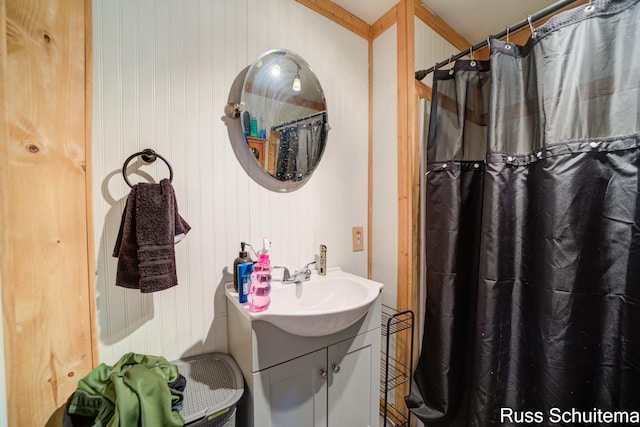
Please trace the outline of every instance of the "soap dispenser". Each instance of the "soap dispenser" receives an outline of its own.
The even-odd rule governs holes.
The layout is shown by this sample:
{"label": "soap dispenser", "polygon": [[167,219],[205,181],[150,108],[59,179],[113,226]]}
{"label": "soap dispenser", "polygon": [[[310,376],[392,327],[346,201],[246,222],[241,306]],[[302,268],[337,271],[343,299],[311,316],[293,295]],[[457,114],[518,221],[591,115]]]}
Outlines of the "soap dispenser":
{"label": "soap dispenser", "polygon": [[239,288],[239,284],[238,265],[252,262],[252,260],[248,257],[248,253],[245,249],[246,243],[241,241],[241,250],[238,256],[234,261],[233,269],[234,281],[233,280],[234,286],[234,290],[237,292]]}

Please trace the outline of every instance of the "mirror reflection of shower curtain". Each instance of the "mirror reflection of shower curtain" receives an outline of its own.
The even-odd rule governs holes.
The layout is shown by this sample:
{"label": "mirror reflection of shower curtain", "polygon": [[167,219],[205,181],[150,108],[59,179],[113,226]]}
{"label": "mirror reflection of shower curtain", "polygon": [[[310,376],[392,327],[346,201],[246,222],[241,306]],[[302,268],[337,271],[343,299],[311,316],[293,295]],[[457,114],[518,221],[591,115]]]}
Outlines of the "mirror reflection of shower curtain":
{"label": "mirror reflection of shower curtain", "polygon": [[289,181],[294,179],[297,164],[298,136],[297,127],[287,127],[280,130],[280,140],[277,153],[276,170],[276,179],[283,181]]}
{"label": "mirror reflection of shower curtain", "polygon": [[301,179],[311,172],[318,161],[321,153],[321,140],[324,123],[324,120],[318,118],[303,122],[285,128],[280,131],[280,141],[278,153],[276,176],[278,179],[283,181]]}
{"label": "mirror reflection of shower curtain", "polygon": [[[522,47],[491,40],[491,73],[486,160],[476,168],[466,150],[458,148],[467,136],[468,125],[477,110],[467,97],[464,105],[453,101],[465,88],[451,93],[447,83],[436,79],[428,149],[427,205],[427,294],[423,346],[407,404],[426,426],[565,425],[628,425],[640,416],[640,229],[640,5],[640,0],[598,0],[555,16],[536,31],[536,37]],[[480,184],[472,171],[484,167]],[[454,81],[465,75],[456,71]]]}
{"label": "mirror reflection of shower curtain", "polygon": [[297,169],[300,174],[306,174],[312,171],[314,165],[318,163],[321,146],[320,148],[323,121],[317,119],[310,122],[298,124],[297,128],[299,137],[298,142]]}

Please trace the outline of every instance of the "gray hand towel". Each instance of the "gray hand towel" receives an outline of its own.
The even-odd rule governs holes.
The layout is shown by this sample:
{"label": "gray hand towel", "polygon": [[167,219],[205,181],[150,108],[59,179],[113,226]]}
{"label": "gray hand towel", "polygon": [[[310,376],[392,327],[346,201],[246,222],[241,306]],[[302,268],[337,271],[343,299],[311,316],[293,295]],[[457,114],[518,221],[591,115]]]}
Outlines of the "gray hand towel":
{"label": "gray hand towel", "polygon": [[113,255],[118,258],[118,267],[116,277],[116,286],[139,289],[144,293],[160,291],[177,285],[175,254],[174,244],[185,236],[191,228],[179,214],[174,191],[169,179],[163,179],[159,184],[141,183],[134,185],[128,197]]}

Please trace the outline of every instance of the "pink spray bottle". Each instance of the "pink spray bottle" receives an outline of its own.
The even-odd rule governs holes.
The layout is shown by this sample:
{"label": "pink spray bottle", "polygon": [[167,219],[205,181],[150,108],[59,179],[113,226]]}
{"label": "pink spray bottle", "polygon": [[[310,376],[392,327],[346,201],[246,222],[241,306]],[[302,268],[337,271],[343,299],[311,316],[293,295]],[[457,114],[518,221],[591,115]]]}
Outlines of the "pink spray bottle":
{"label": "pink spray bottle", "polygon": [[248,299],[249,307],[249,311],[254,312],[260,312],[266,310],[269,306],[270,302],[271,278],[272,269],[269,258],[269,252],[272,245],[268,238],[263,238],[263,247],[259,254],[259,260],[254,266],[254,270],[251,276],[251,281]]}

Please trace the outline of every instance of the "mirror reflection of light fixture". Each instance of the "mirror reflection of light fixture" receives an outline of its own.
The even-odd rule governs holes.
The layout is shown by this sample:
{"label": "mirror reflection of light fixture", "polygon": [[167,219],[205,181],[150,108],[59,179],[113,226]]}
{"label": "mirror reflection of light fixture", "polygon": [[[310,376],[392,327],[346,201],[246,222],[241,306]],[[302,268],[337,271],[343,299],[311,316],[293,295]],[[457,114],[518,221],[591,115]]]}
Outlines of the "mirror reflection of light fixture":
{"label": "mirror reflection of light fixture", "polygon": [[297,92],[301,91],[301,81],[300,79],[299,68],[298,71],[293,81],[292,88],[292,90]]}
{"label": "mirror reflection of light fixture", "polygon": [[272,66],[271,71],[272,75],[278,77],[276,76],[280,76],[280,67],[278,63],[277,63]]}

